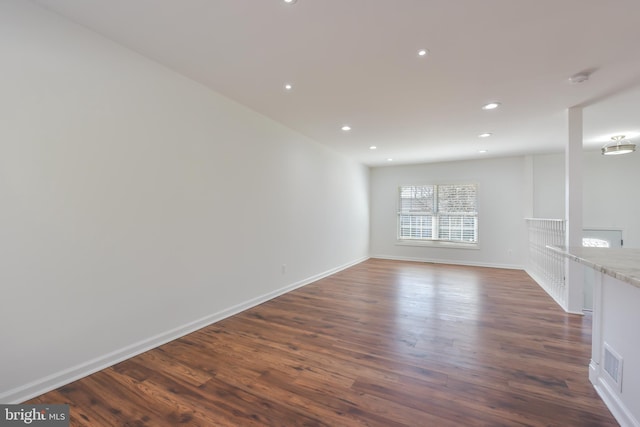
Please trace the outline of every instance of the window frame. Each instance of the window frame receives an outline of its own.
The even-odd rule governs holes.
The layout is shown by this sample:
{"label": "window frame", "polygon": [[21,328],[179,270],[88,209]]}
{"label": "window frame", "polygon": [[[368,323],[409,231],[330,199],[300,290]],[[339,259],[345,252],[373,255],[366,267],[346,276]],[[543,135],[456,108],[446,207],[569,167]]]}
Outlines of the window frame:
{"label": "window frame", "polygon": [[[396,245],[409,246],[425,246],[468,249],[479,249],[480,238],[479,225],[479,185],[474,182],[467,182],[465,183],[448,183],[409,185],[402,185],[398,186],[396,194]],[[423,237],[412,238],[402,237],[401,232],[402,223],[401,219],[403,215],[407,216],[407,213],[402,211],[402,190],[409,187],[433,187],[433,213],[409,215],[417,217],[424,216],[431,218],[431,226],[432,230],[431,235],[440,234],[439,223],[442,217],[449,216],[445,213],[441,214],[439,208],[438,192],[439,188],[446,186],[473,186],[475,191],[475,213],[469,217],[474,218],[475,223],[474,232],[475,241],[455,240],[445,239],[438,237],[423,238]],[[464,227],[460,230],[461,238],[464,234]],[[466,215],[459,215],[458,218],[464,218]]]}

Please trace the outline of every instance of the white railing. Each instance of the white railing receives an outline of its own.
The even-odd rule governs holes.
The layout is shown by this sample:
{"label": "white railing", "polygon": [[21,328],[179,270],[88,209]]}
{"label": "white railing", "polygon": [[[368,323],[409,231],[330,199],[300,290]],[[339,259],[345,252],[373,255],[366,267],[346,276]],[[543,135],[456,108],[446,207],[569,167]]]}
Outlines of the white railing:
{"label": "white railing", "polygon": [[565,246],[565,220],[557,219],[527,218],[529,241],[529,257],[527,265],[527,272],[565,311],[567,307],[567,296],[565,280],[565,259],[559,254],[549,250],[546,246]]}

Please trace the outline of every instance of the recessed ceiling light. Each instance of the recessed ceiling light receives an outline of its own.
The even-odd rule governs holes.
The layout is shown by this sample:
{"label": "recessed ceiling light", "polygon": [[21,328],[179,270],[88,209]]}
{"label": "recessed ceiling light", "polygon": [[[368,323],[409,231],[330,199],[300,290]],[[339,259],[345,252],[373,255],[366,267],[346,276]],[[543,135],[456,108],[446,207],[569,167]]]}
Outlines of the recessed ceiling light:
{"label": "recessed ceiling light", "polygon": [[480,134],[477,136],[481,138],[486,138],[492,136],[492,133],[488,132]]}
{"label": "recessed ceiling light", "polygon": [[293,4],[297,2],[297,0],[282,0],[285,2],[283,3],[289,4]]}
{"label": "recessed ceiling light", "polygon": [[284,85],[284,89],[288,91],[292,90],[293,86],[292,85],[287,83],[287,84]]}
{"label": "recessed ceiling light", "polygon": [[422,49],[418,50],[418,56],[423,57],[428,55],[429,51],[430,50],[425,49]]}
{"label": "recessed ceiling light", "polygon": [[371,150],[375,150],[378,148],[375,146],[370,146],[369,149]]}
{"label": "recessed ceiling light", "polygon": [[341,128],[341,130],[346,131],[344,132],[349,131],[352,129],[351,126],[347,125],[343,125]]}
{"label": "recessed ceiling light", "polygon": [[498,108],[501,104],[502,103],[496,102],[491,102],[487,104],[486,104],[483,106],[482,107],[483,110],[490,110]]}
{"label": "recessed ceiling light", "polygon": [[388,158],[387,160],[388,162],[392,162],[394,160],[392,158]]}
{"label": "recessed ceiling light", "polygon": [[483,154],[488,152],[488,150],[484,149],[483,150],[479,150],[478,152]]}

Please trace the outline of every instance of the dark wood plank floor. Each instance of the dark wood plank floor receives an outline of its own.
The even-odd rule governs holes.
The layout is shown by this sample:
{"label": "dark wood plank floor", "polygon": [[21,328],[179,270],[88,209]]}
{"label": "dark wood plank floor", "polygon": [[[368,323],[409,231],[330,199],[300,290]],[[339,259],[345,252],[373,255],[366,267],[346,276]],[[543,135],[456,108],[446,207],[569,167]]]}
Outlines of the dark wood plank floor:
{"label": "dark wood plank floor", "polygon": [[72,426],[431,426],[618,426],[587,380],[590,348],[590,317],[565,314],[523,271],[404,262],[372,259],[358,265],[37,398],[28,403],[70,403]]}

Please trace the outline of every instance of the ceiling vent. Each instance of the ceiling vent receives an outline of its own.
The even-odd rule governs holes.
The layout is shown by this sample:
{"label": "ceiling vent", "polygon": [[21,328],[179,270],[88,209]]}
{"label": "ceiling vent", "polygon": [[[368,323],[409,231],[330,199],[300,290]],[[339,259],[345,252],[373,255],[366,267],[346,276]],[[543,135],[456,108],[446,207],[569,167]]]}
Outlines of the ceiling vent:
{"label": "ceiling vent", "polygon": [[590,79],[589,78],[589,74],[588,74],[584,72],[583,73],[579,73],[574,75],[569,78],[570,83],[575,84],[579,84],[585,82]]}

